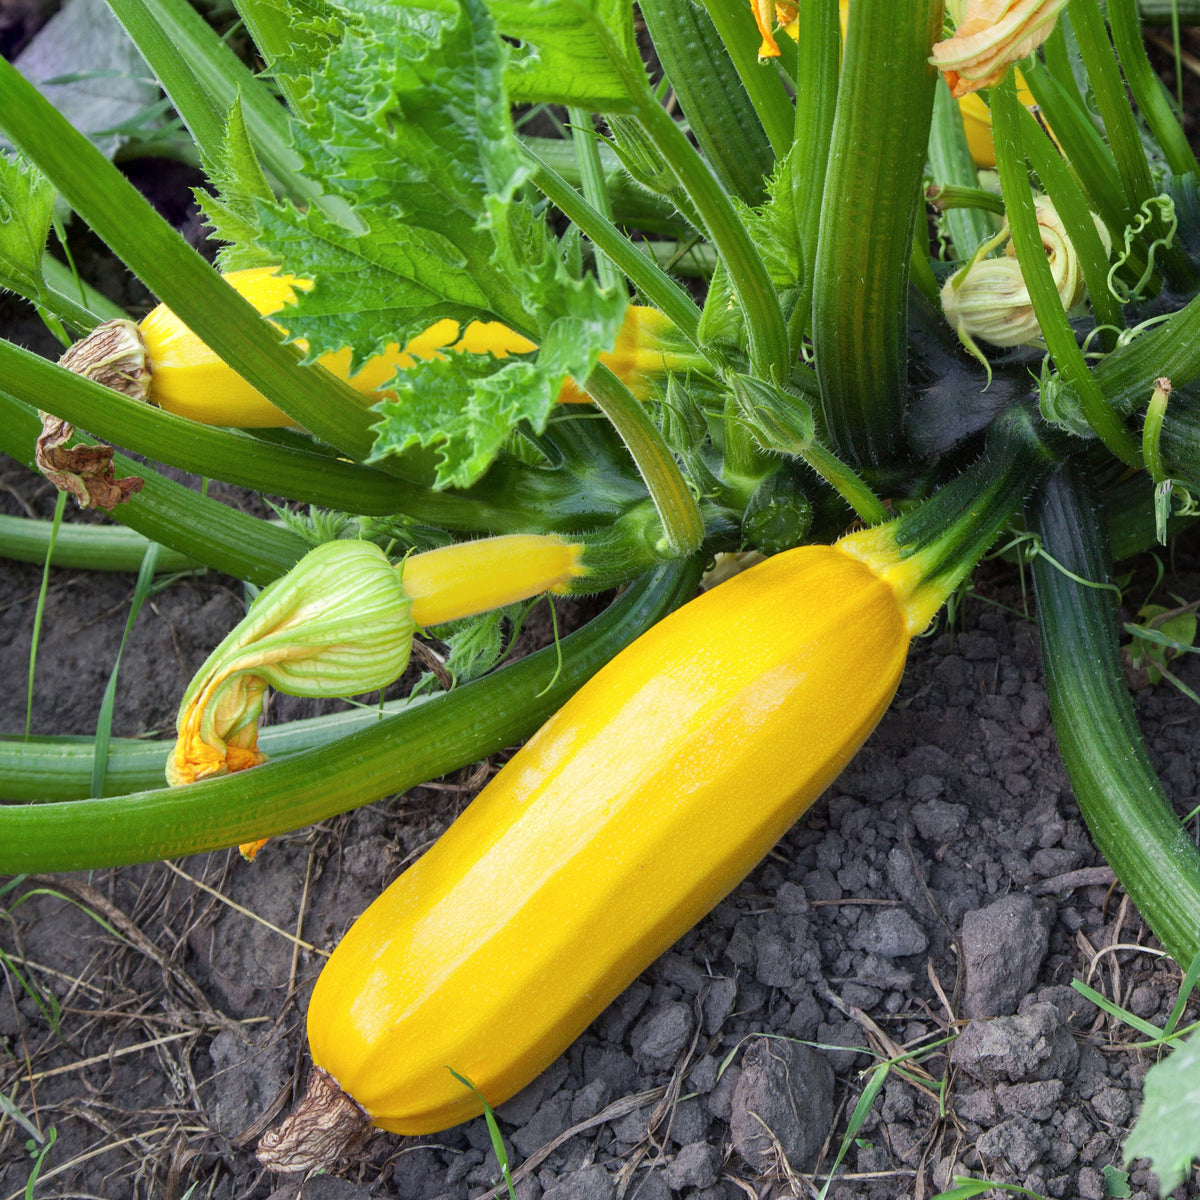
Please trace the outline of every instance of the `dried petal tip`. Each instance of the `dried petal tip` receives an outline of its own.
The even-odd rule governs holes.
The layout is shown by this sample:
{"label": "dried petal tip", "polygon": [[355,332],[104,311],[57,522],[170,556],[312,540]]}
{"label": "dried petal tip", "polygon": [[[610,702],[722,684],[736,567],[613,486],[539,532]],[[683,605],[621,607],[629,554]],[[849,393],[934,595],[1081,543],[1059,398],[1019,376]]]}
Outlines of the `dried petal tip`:
{"label": "dried petal tip", "polygon": [[305,1097],[292,1113],[276,1128],[267,1132],[258,1143],[256,1157],[266,1169],[284,1174],[304,1173],[330,1164],[350,1154],[365,1142],[372,1128],[369,1116],[337,1083],[333,1076],[315,1065],[308,1078]]}
{"label": "dried petal tip", "polygon": [[59,364],[71,371],[133,399],[144,402],[148,400],[151,374],[146,359],[145,345],[137,325],[130,320],[114,320],[97,326],[91,333],[70,347],[59,359]]}
{"label": "dried petal tip", "polygon": [[98,507],[108,512],[142,489],[145,480],[136,476],[116,478],[113,465],[114,451],[113,446],[84,443],[68,445],[75,434],[74,425],[50,414],[41,413],[42,429],[35,445],[35,466],[58,490],[73,495],[81,508]]}

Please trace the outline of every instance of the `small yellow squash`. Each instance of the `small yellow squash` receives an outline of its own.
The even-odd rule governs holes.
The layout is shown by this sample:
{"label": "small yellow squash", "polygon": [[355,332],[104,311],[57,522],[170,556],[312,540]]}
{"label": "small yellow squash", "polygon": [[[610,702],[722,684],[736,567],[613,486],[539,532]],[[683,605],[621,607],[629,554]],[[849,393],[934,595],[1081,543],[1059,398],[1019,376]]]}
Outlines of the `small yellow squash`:
{"label": "small yellow squash", "polygon": [[[248,428],[289,426],[293,421],[247,382],[240,378],[165,305],[158,305],[139,324],[150,374],[149,399],[165,410],[207,424]],[[449,350],[504,357],[537,349],[534,343],[499,322],[472,321],[463,330],[455,319],[441,319],[403,346],[391,345],[350,374],[351,351],[345,349],[319,357],[318,362],[358,391],[367,405],[376,402],[397,371],[410,369],[417,359],[428,360]],[[674,328],[664,314],[649,307],[630,306],[613,350],[601,355],[601,361],[617,372],[640,400],[649,396],[652,379],[682,362],[678,353],[660,344],[660,338]],[[263,315],[279,317],[295,299],[295,291],[311,288],[311,283],[265,267],[227,273],[224,279]],[[589,398],[568,378],[558,399],[563,402],[582,402]]]}

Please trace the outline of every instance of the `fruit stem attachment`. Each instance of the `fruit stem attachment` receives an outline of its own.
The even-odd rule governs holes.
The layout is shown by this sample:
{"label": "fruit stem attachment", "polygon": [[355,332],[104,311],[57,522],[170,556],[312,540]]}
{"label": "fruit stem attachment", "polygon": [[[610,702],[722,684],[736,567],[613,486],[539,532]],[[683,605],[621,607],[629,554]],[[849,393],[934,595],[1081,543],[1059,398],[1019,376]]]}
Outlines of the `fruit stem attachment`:
{"label": "fruit stem attachment", "polygon": [[371,1131],[371,1120],[365,1110],[344,1091],[330,1073],[315,1065],[309,1075],[304,1098],[281,1124],[263,1135],[256,1149],[257,1160],[267,1169],[282,1174],[306,1173],[347,1156],[365,1142]]}

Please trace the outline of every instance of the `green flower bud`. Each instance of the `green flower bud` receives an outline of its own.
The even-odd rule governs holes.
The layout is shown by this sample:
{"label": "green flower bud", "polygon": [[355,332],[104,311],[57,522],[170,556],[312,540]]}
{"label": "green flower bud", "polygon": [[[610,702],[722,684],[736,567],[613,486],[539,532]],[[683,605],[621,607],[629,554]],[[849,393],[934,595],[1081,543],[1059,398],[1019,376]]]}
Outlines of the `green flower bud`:
{"label": "green flower bud", "polygon": [[267,685],[293,695],[326,698],[348,696],[380,689],[398,678],[408,663],[414,628],[410,601],[403,588],[400,575],[377,545],[359,541],[334,541],[313,549],[290,572],[261,591],[240,623],[213,652],[185,691],[177,721],[177,741],[167,766],[167,781],[176,785],[257,765],[265,758],[257,749],[257,726]]}

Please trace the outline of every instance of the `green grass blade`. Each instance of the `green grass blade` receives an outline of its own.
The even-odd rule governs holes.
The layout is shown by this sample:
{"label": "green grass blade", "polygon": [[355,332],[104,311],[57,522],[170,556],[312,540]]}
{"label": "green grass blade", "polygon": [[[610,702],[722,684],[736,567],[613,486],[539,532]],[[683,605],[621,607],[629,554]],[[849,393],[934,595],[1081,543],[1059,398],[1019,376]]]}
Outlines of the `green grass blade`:
{"label": "green grass blade", "polygon": [[29,737],[31,732],[35,669],[38,649],[47,593],[55,539],[62,520],[67,497],[65,492],[60,492],[57,497],[50,535],[47,542],[45,562],[35,611],[30,650],[27,683],[25,727],[25,738]]}
{"label": "green grass blade", "polygon": [[97,720],[90,788],[92,796],[103,796],[113,715],[120,664],[124,648],[145,600],[152,593],[160,548],[155,542],[147,546],[139,572],[122,636],[103,696]]}

